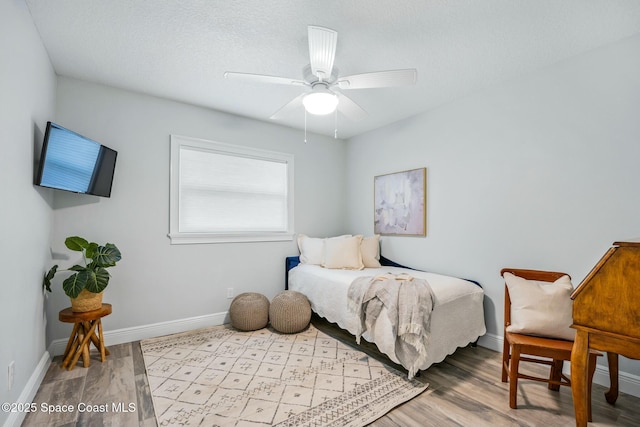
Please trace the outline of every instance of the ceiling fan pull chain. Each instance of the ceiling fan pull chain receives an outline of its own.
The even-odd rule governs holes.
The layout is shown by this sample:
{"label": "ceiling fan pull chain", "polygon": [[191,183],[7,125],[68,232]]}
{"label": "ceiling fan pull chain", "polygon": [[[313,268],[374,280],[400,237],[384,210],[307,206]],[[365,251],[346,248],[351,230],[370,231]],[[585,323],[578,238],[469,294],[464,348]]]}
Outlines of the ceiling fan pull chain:
{"label": "ceiling fan pull chain", "polygon": [[338,132],[337,128],[338,118],[338,112],[336,108],[335,113],[334,131],[334,139],[338,139]]}
{"label": "ceiling fan pull chain", "polygon": [[304,143],[307,143],[307,114],[306,109],[302,109],[304,110]]}

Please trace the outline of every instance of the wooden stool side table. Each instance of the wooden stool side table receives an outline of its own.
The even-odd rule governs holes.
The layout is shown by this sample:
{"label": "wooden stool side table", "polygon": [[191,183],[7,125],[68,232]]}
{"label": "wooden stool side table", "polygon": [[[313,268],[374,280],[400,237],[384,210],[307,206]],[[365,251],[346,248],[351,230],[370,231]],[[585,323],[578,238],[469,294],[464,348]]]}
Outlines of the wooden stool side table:
{"label": "wooden stool side table", "polygon": [[89,353],[91,342],[100,353],[101,362],[106,361],[106,355],[110,354],[104,343],[103,330],[101,322],[101,318],[113,313],[111,304],[103,304],[100,309],[87,312],[75,312],[69,307],[59,312],[59,320],[66,323],[75,323],[66,347],[63,357],[61,368],[66,368],[70,371],[74,368],[78,361],[81,355],[83,358],[83,367],[90,367],[90,357]]}

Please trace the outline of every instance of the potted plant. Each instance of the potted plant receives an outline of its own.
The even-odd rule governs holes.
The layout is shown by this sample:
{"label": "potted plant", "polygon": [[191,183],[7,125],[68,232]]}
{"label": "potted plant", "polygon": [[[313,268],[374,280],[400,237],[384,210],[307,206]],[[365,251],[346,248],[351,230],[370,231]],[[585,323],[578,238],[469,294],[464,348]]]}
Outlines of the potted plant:
{"label": "potted plant", "polygon": [[[121,258],[121,254],[118,248],[112,243],[107,243],[102,246],[78,236],[73,236],[65,239],[65,244],[68,249],[82,253],[84,265],[75,265],[65,271],[76,272],[63,281],[63,289],[66,295],[70,297],[73,311],[80,312],[95,310],[101,308],[103,291],[107,286],[111,275],[106,269],[115,265]],[[43,286],[47,291],[51,292],[51,281],[58,270],[58,265],[54,265],[44,277]]]}

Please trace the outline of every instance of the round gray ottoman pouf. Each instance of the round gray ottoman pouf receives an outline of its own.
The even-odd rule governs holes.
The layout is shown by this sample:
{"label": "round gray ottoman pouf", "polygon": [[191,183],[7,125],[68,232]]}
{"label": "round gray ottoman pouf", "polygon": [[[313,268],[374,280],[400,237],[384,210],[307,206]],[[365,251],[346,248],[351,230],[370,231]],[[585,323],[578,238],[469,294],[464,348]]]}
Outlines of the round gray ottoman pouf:
{"label": "round gray ottoman pouf", "polygon": [[258,293],[250,292],[237,295],[233,300],[230,306],[229,312],[232,326],[237,329],[244,331],[251,331],[263,328],[268,325],[269,307],[270,303],[267,297]]}
{"label": "round gray ottoman pouf", "polygon": [[311,317],[311,307],[309,302],[305,295],[299,292],[287,290],[280,293],[270,302],[269,315],[271,326],[277,331],[283,333],[296,333],[305,329],[309,324]]}

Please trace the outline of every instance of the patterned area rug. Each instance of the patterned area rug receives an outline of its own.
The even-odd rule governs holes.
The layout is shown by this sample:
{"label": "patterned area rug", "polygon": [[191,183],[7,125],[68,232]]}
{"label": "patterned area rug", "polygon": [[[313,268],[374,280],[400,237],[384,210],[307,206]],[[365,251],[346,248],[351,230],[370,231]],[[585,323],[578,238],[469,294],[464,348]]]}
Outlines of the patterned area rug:
{"label": "patterned area rug", "polygon": [[382,416],[390,410],[426,390],[427,385],[416,379],[408,380],[406,374],[389,367],[325,334],[311,325],[301,333],[288,335],[265,329],[252,332],[239,332],[226,325],[158,338],[143,340],[141,344],[158,425],[163,426],[349,426],[356,427],[363,426]]}

